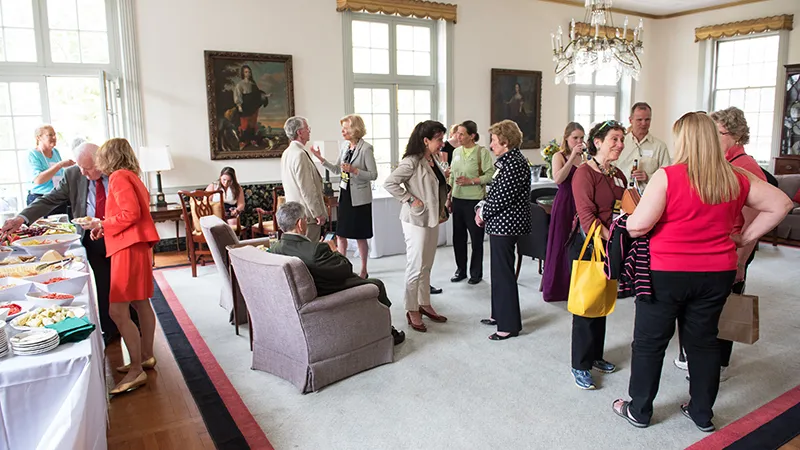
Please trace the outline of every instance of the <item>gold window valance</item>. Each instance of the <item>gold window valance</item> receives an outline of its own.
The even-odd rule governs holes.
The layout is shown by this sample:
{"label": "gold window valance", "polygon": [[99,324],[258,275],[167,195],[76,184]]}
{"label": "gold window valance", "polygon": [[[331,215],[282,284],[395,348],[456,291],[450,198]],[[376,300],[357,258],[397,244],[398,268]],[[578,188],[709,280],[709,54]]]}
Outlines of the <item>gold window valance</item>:
{"label": "gold window valance", "polygon": [[456,22],[457,16],[457,6],[453,4],[449,4],[430,1],[416,0],[337,0],[337,11],[366,11],[372,13],[397,14],[404,16],[412,16],[420,18],[426,18]]}
{"label": "gold window valance", "polygon": [[[595,34],[595,27],[588,23],[580,22],[575,22],[575,31],[577,36],[584,36],[593,37]],[[616,36],[616,30],[619,29],[621,35],[624,28],[620,27],[599,26],[598,34],[600,38],[612,38]],[[625,38],[629,41],[633,40],[633,28],[628,28]]]}
{"label": "gold window valance", "polygon": [[768,31],[789,30],[793,30],[793,15],[790,14],[729,23],[700,27],[695,29],[695,42],[710,39],[715,39],[723,37],[729,37],[754,33],[760,33]]}

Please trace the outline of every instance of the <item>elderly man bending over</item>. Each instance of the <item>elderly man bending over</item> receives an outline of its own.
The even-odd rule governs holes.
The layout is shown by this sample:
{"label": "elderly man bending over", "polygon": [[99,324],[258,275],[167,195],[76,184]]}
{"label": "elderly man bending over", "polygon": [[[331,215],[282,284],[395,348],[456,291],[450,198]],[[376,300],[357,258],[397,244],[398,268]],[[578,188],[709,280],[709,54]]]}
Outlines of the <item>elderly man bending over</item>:
{"label": "elderly man bending over", "polygon": [[[333,251],[327,243],[321,242],[312,242],[306,235],[308,225],[304,206],[297,202],[287,202],[277,212],[278,225],[283,232],[281,239],[270,247],[269,252],[277,254],[298,257],[307,267],[313,279],[318,295],[322,296],[331,294],[364,284],[372,284],[378,287],[379,293],[378,300],[387,307],[391,307],[383,282],[377,279],[363,279],[353,272],[353,266],[346,256]],[[404,341],[405,333],[392,327],[392,336],[396,345]]]}

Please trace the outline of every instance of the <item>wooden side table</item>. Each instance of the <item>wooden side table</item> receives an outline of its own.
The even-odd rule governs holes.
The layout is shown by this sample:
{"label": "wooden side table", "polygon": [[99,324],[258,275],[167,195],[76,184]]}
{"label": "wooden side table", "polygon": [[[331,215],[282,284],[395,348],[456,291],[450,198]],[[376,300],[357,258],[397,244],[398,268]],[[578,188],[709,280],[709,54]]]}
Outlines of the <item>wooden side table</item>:
{"label": "wooden side table", "polygon": [[177,250],[181,252],[179,237],[179,222],[183,220],[181,206],[177,203],[168,203],[166,207],[159,207],[155,205],[150,205],[150,212],[152,220],[156,223],[174,221],[176,228],[176,242]]}

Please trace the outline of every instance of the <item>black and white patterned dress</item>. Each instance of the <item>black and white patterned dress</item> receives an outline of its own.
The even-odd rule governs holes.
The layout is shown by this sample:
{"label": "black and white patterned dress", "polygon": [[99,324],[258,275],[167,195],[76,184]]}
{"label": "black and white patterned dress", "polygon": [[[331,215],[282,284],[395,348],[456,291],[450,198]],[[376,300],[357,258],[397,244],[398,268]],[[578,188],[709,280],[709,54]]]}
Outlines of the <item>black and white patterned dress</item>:
{"label": "black and white patterned dress", "polygon": [[496,170],[493,182],[482,209],[482,216],[485,223],[486,232],[491,235],[512,236],[525,235],[531,233],[531,210],[530,199],[531,171],[527,160],[521,153],[519,149],[514,148],[498,158],[495,164]]}

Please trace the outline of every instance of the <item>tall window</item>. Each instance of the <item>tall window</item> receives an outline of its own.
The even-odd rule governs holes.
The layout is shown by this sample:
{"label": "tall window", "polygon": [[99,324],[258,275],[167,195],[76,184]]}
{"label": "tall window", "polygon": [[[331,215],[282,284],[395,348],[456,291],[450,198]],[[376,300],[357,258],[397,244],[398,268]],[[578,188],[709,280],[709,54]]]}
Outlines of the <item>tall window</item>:
{"label": "tall window", "polygon": [[352,14],[345,24],[345,55],[349,55],[352,83],[346,87],[348,96],[352,99],[352,112],[359,115],[364,119],[367,130],[365,140],[373,145],[378,169],[378,184],[382,182],[401,158],[409,136],[418,122],[437,117],[436,90],[437,32],[434,20],[412,19],[374,14]]}
{"label": "tall window", "polygon": [[109,112],[119,106],[106,90],[110,77],[104,80],[104,73],[115,73],[116,61],[110,32],[114,3],[109,0],[0,0],[0,214],[13,214],[25,207],[25,202],[32,178],[27,156],[35,146],[34,130],[42,123],[51,123],[56,131],[58,142],[56,146],[63,159],[73,158],[71,143],[78,136],[101,144],[109,135],[109,129],[115,126],[107,121]]}
{"label": "tall window", "polygon": [[780,37],[776,35],[755,37],[726,40],[717,42],[714,72],[713,110],[719,110],[734,106],[743,110],[750,130],[750,141],[746,151],[761,164],[767,164],[771,158],[774,124],[776,90]]}
{"label": "tall window", "polygon": [[583,126],[587,133],[594,123],[612,119],[619,119],[620,115],[622,83],[630,83],[626,78],[617,83],[613,70],[607,70],[577,77],[575,84],[570,87],[571,96],[571,120],[579,123]]}

